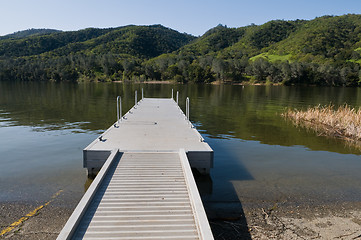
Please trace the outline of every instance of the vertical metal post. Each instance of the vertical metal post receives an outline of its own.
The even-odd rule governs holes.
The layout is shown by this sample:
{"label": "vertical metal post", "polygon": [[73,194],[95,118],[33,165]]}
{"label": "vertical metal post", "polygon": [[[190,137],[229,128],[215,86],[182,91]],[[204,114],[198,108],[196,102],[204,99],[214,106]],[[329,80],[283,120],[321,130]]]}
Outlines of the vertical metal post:
{"label": "vertical metal post", "polygon": [[137,105],[137,91],[135,91],[135,105]]}
{"label": "vertical metal post", "polygon": [[121,122],[122,116],[122,108],[121,97],[119,97],[119,116]]}
{"label": "vertical metal post", "polygon": [[176,96],[176,102],[178,106],[179,95],[179,91],[177,91]]}
{"label": "vertical metal post", "polygon": [[122,109],[121,102],[121,98],[119,95],[117,98],[117,120],[118,124],[120,123],[122,116]]}
{"label": "vertical metal post", "polygon": [[144,92],[142,87],[142,101],[144,97]]}
{"label": "vertical metal post", "polygon": [[117,104],[117,121],[119,125],[119,118],[120,120],[119,113],[119,100],[120,96],[117,96],[116,102]]}
{"label": "vertical metal post", "polygon": [[172,90],[172,97],[170,98],[174,99],[173,96],[173,88]]}
{"label": "vertical metal post", "polygon": [[189,98],[188,96],[186,99],[186,115],[188,122],[189,120],[189,109],[190,105],[189,107],[190,103]]}

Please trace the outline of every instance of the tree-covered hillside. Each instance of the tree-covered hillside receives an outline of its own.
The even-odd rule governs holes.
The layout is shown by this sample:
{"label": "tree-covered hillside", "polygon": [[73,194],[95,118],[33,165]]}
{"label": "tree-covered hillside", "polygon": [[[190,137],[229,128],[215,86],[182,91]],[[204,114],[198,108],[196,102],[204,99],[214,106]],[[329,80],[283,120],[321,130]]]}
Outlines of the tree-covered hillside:
{"label": "tree-covered hillside", "polygon": [[61,32],[52,34],[42,35],[30,35],[32,36],[16,39],[7,39],[0,41],[0,56],[5,57],[19,57],[39,55],[44,53],[48,53],[68,45],[74,44],[96,38],[112,30],[109,29],[90,29],[86,29],[74,32]]}
{"label": "tree-covered hillside", "polygon": [[359,60],[355,50],[361,46],[361,22],[360,15],[348,15],[338,17],[326,16],[304,23],[286,39],[270,47],[267,51],[268,54],[272,54],[283,55],[288,54],[292,56],[292,59],[309,62],[325,63],[325,62],[342,64],[346,60],[350,60],[352,59]]}
{"label": "tree-covered hillside", "polygon": [[174,30],[158,25],[151,26],[128,26],[116,28],[102,29],[91,28],[77,31],[55,33],[46,35],[33,36],[17,39],[8,39],[0,40],[0,80],[28,80],[32,81],[41,80],[69,81],[88,80],[126,80],[141,72],[139,71],[134,72],[134,67],[138,65],[143,61],[159,55],[172,52],[192,41],[196,37],[186,34],[182,34]]}
{"label": "tree-covered hillside", "polygon": [[287,21],[281,20],[274,20],[259,26],[253,25],[237,28],[230,28],[220,25],[207,31],[203,36],[197,38],[187,34],[183,34],[160,25],[146,26],[129,26],[105,29],[86,29],[78,31],[31,34],[22,37],[0,38],[0,80],[16,80],[95,81],[130,80],[144,81],[149,80],[174,80],[180,82],[211,82],[217,80],[223,82],[257,82],[291,84],[338,85],[361,86],[361,15],[349,15],[339,16],[323,16],[310,21],[302,20]]}
{"label": "tree-covered hillside", "polygon": [[[203,36],[192,43],[171,54],[161,56],[153,60],[157,66],[163,66],[158,71],[162,72],[165,79],[172,77],[181,80],[198,82],[219,80],[227,82],[256,82],[286,84],[340,85],[356,86],[360,85],[361,74],[360,70],[361,58],[361,36],[360,32],[361,20],[361,15],[345,15],[343,16],[325,16],[309,21],[302,20],[288,21],[279,20],[271,21],[259,26],[254,25],[233,29],[219,26],[211,30]],[[213,39],[221,39],[220,43],[227,43],[222,44],[209,46]],[[163,65],[168,62],[168,68]]]}
{"label": "tree-covered hillside", "polygon": [[7,39],[11,39],[22,38],[37,35],[44,35],[53,33],[57,32],[61,32],[61,31],[53,29],[29,29],[27,30],[20,31],[10,34],[8,34],[4,36],[0,36],[0,40]]}
{"label": "tree-covered hillside", "polygon": [[38,34],[16,39],[5,39],[0,42],[0,56],[7,57],[18,57],[39,55],[48,56],[61,56],[78,53],[91,54],[97,53],[98,54],[110,53],[119,54],[129,54],[136,57],[149,58],[157,56],[161,54],[171,52],[178,49],[195,38],[186,34],[181,34],[175,31],[159,25],[152,26],[129,26],[117,28],[101,29],[90,28],[78,31],[60,32],[53,34]]}

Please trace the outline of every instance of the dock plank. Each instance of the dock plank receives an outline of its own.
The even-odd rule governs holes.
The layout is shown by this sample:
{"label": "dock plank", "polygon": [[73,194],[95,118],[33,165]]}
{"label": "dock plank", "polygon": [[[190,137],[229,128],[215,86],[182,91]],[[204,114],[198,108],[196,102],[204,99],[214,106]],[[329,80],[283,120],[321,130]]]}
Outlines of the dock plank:
{"label": "dock plank", "polygon": [[[179,182],[177,186],[162,186],[149,184],[144,188],[144,181],[139,184],[135,182],[130,187],[121,183],[130,179],[128,174],[116,174],[118,170],[123,168],[123,164],[130,167],[127,169],[132,169],[131,163],[141,161],[152,161],[153,159],[164,160],[175,163],[178,167],[174,176],[174,169],[165,169],[151,173],[153,168],[161,167],[163,161],[157,161],[158,163],[143,168],[146,170],[136,171],[129,175],[135,176],[145,180],[147,175],[143,176],[141,172],[145,172],[160,181],[165,178],[168,183],[169,176],[184,177],[179,155],[179,153],[130,153],[128,152],[123,154],[117,165],[116,165],[108,172],[113,175],[109,182],[104,182],[97,193],[100,197],[95,198],[90,206],[85,218],[80,224],[74,238],[85,239],[96,237],[102,238],[105,237],[117,238],[115,237],[136,237],[145,236],[160,237],[177,235],[187,237],[194,237],[194,239],[199,239],[196,223],[193,214],[187,187],[185,181]],[[121,222],[124,224],[119,224],[115,221],[111,224],[105,224],[100,220],[93,222],[92,219],[98,219],[101,217],[114,217],[114,219],[121,219],[126,218],[129,222]],[[124,197],[107,206],[102,203],[103,197],[107,197],[111,195]],[[167,204],[165,199],[169,196],[176,196],[183,196],[185,200],[180,203]],[[139,202],[133,204],[135,200],[139,200],[138,196],[157,196],[159,200],[154,200],[150,205],[147,201]],[[162,219],[166,216],[181,216],[185,220],[166,223],[158,221]],[[136,220],[144,218],[145,216],[148,223],[139,225],[135,224]],[[187,223],[183,223],[186,219]],[[130,198],[123,198],[127,196]]]}

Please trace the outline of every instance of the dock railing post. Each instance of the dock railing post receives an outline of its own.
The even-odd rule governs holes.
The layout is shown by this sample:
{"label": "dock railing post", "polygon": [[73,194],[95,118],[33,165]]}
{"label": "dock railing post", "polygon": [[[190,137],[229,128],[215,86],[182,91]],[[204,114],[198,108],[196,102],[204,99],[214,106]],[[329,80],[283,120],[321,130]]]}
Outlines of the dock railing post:
{"label": "dock railing post", "polygon": [[118,124],[120,123],[122,116],[122,109],[121,102],[121,98],[119,95],[117,98],[117,120]]}
{"label": "dock railing post", "polygon": [[188,122],[189,120],[189,109],[190,105],[189,107],[190,103],[189,98],[188,96],[186,99],[186,115]]}
{"label": "dock railing post", "polygon": [[177,91],[176,96],[176,102],[178,106],[179,104],[178,105],[179,96],[179,91]]}
{"label": "dock railing post", "polygon": [[135,105],[137,105],[137,91],[135,91]]}
{"label": "dock railing post", "polygon": [[174,99],[173,96],[173,88],[172,90],[172,97],[170,98]]}
{"label": "dock railing post", "polygon": [[142,101],[144,98],[144,92],[142,87]]}

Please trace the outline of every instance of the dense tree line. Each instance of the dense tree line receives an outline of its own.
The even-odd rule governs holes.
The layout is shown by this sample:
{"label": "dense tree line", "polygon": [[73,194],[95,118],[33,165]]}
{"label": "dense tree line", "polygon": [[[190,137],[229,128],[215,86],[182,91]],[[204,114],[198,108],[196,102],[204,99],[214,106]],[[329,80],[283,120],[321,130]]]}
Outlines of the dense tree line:
{"label": "dense tree line", "polygon": [[14,59],[0,60],[0,81],[15,79],[25,81],[44,81],[48,80],[59,81],[112,81],[121,80],[125,81],[172,80],[183,83],[191,82],[202,83],[209,83],[217,80],[230,83],[246,81],[253,83],[261,82],[281,84],[308,84],[342,86],[358,86],[361,73],[360,64],[349,62],[341,67],[326,63],[322,64],[315,63],[278,61],[273,63],[261,58],[251,61],[246,58],[236,59],[223,59],[212,56],[193,57],[189,56],[168,55],[145,61],[127,56],[111,54],[96,55],[72,54],[67,56],[52,58],[34,57],[27,59],[20,58]]}

